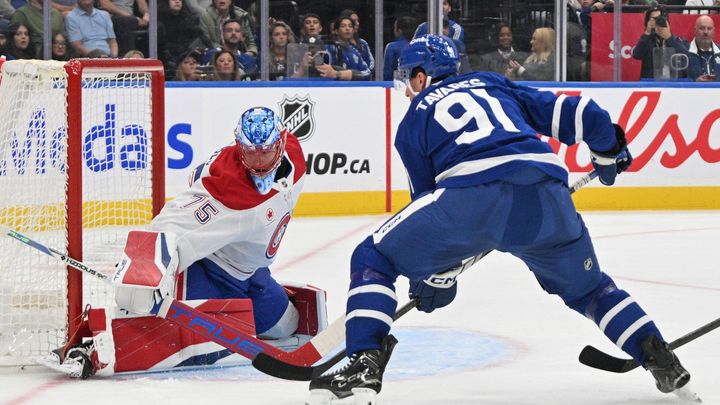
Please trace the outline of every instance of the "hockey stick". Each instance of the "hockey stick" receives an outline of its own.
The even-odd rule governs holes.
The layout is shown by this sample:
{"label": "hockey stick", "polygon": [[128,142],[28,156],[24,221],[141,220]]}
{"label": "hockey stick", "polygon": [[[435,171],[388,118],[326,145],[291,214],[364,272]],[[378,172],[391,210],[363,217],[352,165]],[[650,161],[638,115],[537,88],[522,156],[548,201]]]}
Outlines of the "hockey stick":
{"label": "hockey stick", "polygon": [[[162,299],[152,310],[152,314],[176,323],[185,328],[251,360],[259,353],[265,353],[270,356],[281,358],[293,364],[304,366],[311,365],[323,356],[311,350],[298,350],[291,352],[286,352],[254,336],[238,330],[191,307],[170,297]],[[46,246],[41,243],[0,224],[0,229],[4,234],[29,246],[74,268],[111,284],[113,283],[108,276],[81,262],[76,260],[57,250]]]}
{"label": "hockey stick", "polygon": [[[617,373],[624,373],[633,370],[641,365],[633,359],[624,359],[612,356],[590,345],[584,347],[579,356],[579,361],[583,364],[587,366],[606,371]],[[674,350],[704,335],[720,326],[720,318],[719,318],[675,340],[669,344],[670,348]]]}
{"label": "hockey stick", "polygon": [[[344,349],[338,352],[331,358],[320,364],[308,367],[294,365],[284,361],[280,358],[275,357],[262,353],[258,354],[253,361],[253,366],[264,373],[270,375],[283,379],[299,381],[308,381],[319,376],[331,368],[345,357]],[[571,194],[578,190],[597,177],[597,172],[594,169],[572,184],[569,188]],[[477,262],[492,251],[485,251],[476,256],[463,261],[462,266],[458,273],[459,274],[468,269]],[[344,316],[342,316],[332,324],[327,330],[335,328],[334,335],[344,338],[339,332],[344,333]],[[417,305],[416,300],[412,300],[401,307],[394,316],[395,321]],[[313,345],[313,341],[322,335],[318,335],[303,346]],[[329,351],[317,350],[323,356],[329,353]],[[331,347],[333,348],[339,345],[342,341],[338,341]]]}

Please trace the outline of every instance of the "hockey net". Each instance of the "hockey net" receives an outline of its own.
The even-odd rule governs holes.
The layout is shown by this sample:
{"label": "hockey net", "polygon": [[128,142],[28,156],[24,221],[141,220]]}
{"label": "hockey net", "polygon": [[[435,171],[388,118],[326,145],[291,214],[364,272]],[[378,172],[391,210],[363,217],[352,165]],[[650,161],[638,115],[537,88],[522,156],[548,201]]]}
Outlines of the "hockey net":
{"label": "hockey net", "polygon": [[[141,60],[97,60],[0,62],[0,224],[26,235],[106,273],[111,273],[124,245],[127,229],[144,227],[164,204],[164,81],[161,64],[157,61]],[[32,356],[42,355],[63,345],[80,322],[85,306],[107,306],[113,301],[112,290],[96,279],[61,264],[51,257],[7,237],[0,237],[0,365],[27,363]]]}

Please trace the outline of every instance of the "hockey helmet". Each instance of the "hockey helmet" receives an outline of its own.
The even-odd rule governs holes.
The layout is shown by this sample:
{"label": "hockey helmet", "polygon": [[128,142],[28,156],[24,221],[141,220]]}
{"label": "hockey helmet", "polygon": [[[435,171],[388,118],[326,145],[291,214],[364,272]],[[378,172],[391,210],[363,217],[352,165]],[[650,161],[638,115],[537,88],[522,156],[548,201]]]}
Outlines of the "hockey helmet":
{"label": "hockey helmet", "polygon": [[284,154],[286,134],[280,119],[271,109],[264,107],[254,107],[245,111],[242,115],[235,130],[235,135],[241,161],[248,170],[260,194],[267,194],[271,189],[275,174]]}
{"label": "hockey helmet", "polygon": [[454,41],[444,36],[436,35],[423,35],[411,41],[408,46],[402,51],[398,61],[398,65],[399,75],[401,79],[406,81],[410,79],[412,71],[415,67],[420,67],[424,70],[425,74],[436,80],[451,76],[456,75],[460,64],[458,51],[454,43]]}

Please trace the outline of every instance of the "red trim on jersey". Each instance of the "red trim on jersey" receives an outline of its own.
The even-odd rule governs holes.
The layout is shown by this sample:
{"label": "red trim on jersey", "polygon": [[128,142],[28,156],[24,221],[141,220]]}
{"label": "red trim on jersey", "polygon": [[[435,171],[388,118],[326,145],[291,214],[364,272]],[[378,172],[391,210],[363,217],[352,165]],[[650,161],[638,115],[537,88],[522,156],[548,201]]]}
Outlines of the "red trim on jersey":
{"label": "red trim on jersey", "polygon": [[[249,209],[261,204],[276,195],[277,191],[273,189],[266,196],[258,193],[246,169],[241,162],[237,146],[230,146],[221,150],[217,157],[210,163],[209,175],[202,178],[202,184],[213,197],[227,207],[236,210]],[[288,132],[285,155],[294,166],[294,184],[305,174],[305,159],[298,141],[292,134]]]}
{"label": "red trim on jersey", "polygon": [[294,183],[296,183],[305,175],[306,169],[306,163],[304,154],[298,140],[292,133],[288,132],[287,140],[286,145],[286,153],[294,167]]}

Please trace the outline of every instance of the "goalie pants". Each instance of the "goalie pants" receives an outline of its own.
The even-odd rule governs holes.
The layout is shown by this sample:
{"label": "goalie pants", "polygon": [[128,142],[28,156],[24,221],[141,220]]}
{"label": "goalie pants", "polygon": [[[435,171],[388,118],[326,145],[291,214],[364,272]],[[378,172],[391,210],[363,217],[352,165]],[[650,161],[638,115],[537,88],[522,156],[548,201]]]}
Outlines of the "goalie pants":
{"label": "goalie pants", "polygon": [[[347,324],[348,352],[379,348],[382,337],[388,333],[397,303],[392,285],[399,274],[413,280],[424,280],[433,274],[446,271],[461,264],[462,260],[492,249],[510,253],[524,261],[547,293],[558,295],[568,306],[595,321],[609,338],[637,360],[643,360],[638,340],[650,333],[661,336],[654,324],[625,291],[617,289],[611,278],[602,272],[587,229],[576,209],[565,184],[536,171],[532,170],[514,178],[465,188],[438,189],[419,197],[390,219],[373,234],[374,249],[389,262],[390,266],[376,266],[384,261],[367,258],[367,263],[350,263],[353,269],[371,268],[385,276],[367,278],[352,274],[351,293],[348,302],[349,318]],[[362,259],[363,255],[353,255],[353,261]]]}
{"label": "goalie pants", "polygon": [[260,335],[269,330],[279,322],[287,310],[289,303],[288,295],[284,289],[277,281],[273,279],[268,268],[258,268],[252,276],[245,280],[240,280],[231,276],[219,266],[209,259],[202,259],[189,266],[185,273],[186,279],[183,288],[184,296],[178,298],[187,300],[204,299],[247,298],[252,299],[256,333]]}

